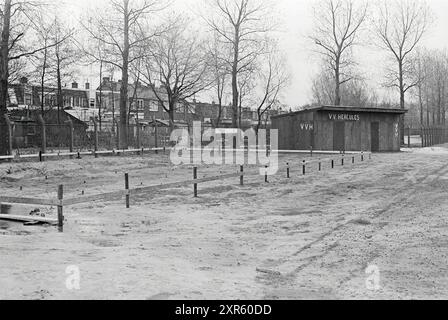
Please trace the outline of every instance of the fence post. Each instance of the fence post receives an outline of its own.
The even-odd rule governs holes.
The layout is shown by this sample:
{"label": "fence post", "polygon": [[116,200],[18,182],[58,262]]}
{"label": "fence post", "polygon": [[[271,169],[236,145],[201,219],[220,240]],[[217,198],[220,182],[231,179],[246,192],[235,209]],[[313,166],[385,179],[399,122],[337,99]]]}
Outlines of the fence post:
{"label": "fence post", "polygon": [[137,148],[137,149],[141,149],[140,132],[140,127],[139,120],[136,119],[135,121],[136,129]]}
{"label": "fence post", "polygon": [[154,117],[154,121],[155,129],[154,127],[155,132],[154,130],[155,136],[155,149],[156,149],[155,153],[158,154],[158,139],[159,141],[158,125],[157,121]]}
{"label": "fence post", "polygon": [[59,232],[63,232],[64,219],[63,212],[63,185],[59,185],[58,190],[58,198],[59,202],[58,209],[58,226]]}
{"label": "fence post", "polygon": [[285,164],[287,165],[287,178],[290,179],[290,168],[289,163]]}
{"label": "fence post", "polygon": [[355,156],[353,156],[352,159],[352,164],[355,164]]}
{"label": "fence post", "polygon": [[94,127],[94,157],[97,158],[98,158],[98,153],[97,155],[98,149],[98,126],[97,122],[95,118],[92,118],[93,123]]}
{"label": "fence post", "polygon": [[265,183],[268,183],[268,166],[265,166]]}
{"label": "fence post", "polygon": [[303,175],[306,175],[306,160],[303,160]]}
{"label": "fence post", "polygon": [[38,123],[40,124],[41,130],[41,145],[40,160],[41,162],[45,161],[45,159],[43,155],[44,154],[46,153],[46,126],[44,121],[42,115],[39,114],[37,118]]}
{"label": "fence post", "polygon": [[318,168],[320,172],[322,169],[322,164],[320,160],[319,161]]}
{"label": "fence post", "polygon": [[434,128],[430,128],[430,146],[433,146],[434,144]]}
{"label": "fence post", "polygon": [[343,167],[344,165],[344,155],[342,155],[341,164]]}
{"label": "fence post", "polygon": [[362,150],[361,155],[361,162],[365,161],[364,160],[364,155]]}
{"label": "fence post", "polygon": [[334,161],[332,158],[331,163],[331,168],[334,169]]}
{"label": "fence post", "polygon": [[116,149],[119,150],[120,148],[120,140],[119,142],[120,136],[120,131],[121,129],[119,124],[117,120],[115,120],[115,124],[114,124],[116,128]]}
{"label": "fence post", "polygon": [[422,126],[420,131],[421,141],[421,145],[423,149],[424,147],[424,139],[423,135],[424,136],[423,132],[423,128]]}
{"label": "fence post", "polygon": [[125,173],[125,189],[127,193],[126,194],[126,208],[129,209],[130,207],[130,202],[129,185],[129,174],[127,173]]}
{"label": "fence post", "polygon": [[[13,147],[12,149],[13,143],[13,127],[11,122],[7,114],[4,115],[5,119],[5,122],[7,127],[8,141],[8,155],[12,156],[13,154]],[[14,160],[10,159],[10,163],[11,162]]]}
{"label": "fence post", "polygon": [[240,185],[243,186],[244,184],[244,166],[241,165],[240,168]]}
{"label": "fence post", "polygon": [[[194,187],[194,197],[197,198],[198,196],[198,186],[195,182]],[[194,167],[193,170],[193,179],[196,180],[197,180],[197,167]]]}
{"label": "fence post", "polygon": [[411,127],[408,127],[408,148],[411,148]]}

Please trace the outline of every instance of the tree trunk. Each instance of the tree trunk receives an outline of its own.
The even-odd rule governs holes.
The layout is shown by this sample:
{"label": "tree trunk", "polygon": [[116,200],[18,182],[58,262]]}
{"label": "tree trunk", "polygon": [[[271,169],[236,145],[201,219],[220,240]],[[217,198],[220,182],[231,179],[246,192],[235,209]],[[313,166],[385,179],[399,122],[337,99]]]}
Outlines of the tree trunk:
{"label": "tree trunk", "polygon": [[232,69],[232,94],[233,98],[232,105],[232,124],[233,128],[237,128],[238,124],[238,109],[239,103],[238,80],[238,71],[239,49],[239,32],[238,27],[235,27],[234,51],[234,57]]}
{"label": "tree trunk", "polygon": [[[399,61],[399,79],[400,99],[400,109],[405,110],[405,91],[403,75],[403,66],[402,61]],[[400,134],[401,144],[405,143],[404,137],[405,131],[405,116],[403,115],[401,116],[400,117]]]}
{"label": "tree trunk", "polygon": [[[99,95],[100,93],[99,102],[98,112],[99,128],[100,133],[102,130],[102,115],[101,113],[102,109],[103,93],[102,95],[103,73],[103,61],[101,61],[100,64],[100,82]],[[96,96],[96,92],[95,90],[95,94]],[[95,98],[96,100],[96,97]]]}
{"label": "tree trunk", "polygon": [[215,125],[215,128],[219,128],[221,120],[222,114],[222,98],[219,98],[218,101],[218,114]]}
{"label": "tree trunk", "polygon": [[[42,117],[44,117],[45,109],[44,111],[45,103],[45,89],[44,91],[45,84],[45,80],[47,64],[47,49],[45,49],[44,52],[43,64],[41,76],[41,113]],[[46,42],[45,45],[47,44]]]}
{"label": "tree trunk", "polygon": [[127,119],[128,115],[127,111],[128,105],[128,90],[129,76],[128,72],[129,64],[129,52],[130,48],[129,39],[129,0],[123,0],[124,10],[124,45],[122,57],[123,57],[122,74],[122,81],[120,91],[120,128],[119,139],[120,149],[128,149],[128,136]]}
{"label": "tree trunk", "polygon": [[169,104],[169,117],[170,133],[172,133],[174,131],[175,127],[175,107],[176,103],[172,101],[170,101]]}
{"label": "tree trunk", "polygon": [[424,124],[424,111],[423,109],[424,107],[422,95],[422,89],[420,84],[418,87],[419,102],[420,108],[420,126],[423,126]]}
{"label": "tree trunk", "polygon": [[57,102],[58,108],[57,113],[57,118],[58,124],[61,124],[61,110],[63,110],[63,103],[62,84],[61,70],[60,63],[60,59],[58,54],[57,57]]}
{"label": "tree trunk", "polygon": [[11,7],[11,0],[4,0],[3,23],[3,28],[1,37],[0,54],[0,155],[6,155],[8,152],[9,138],[6,121],[8,93],[8,89],[9,71],[8,67],[9,59],[9,45],[10,29]]}
{"label": "tree trunk", "polygon": [[339,106],[341,105],[340,86],[340,75],[339,64],[339,60],[336,61],[335,80],[335,97],[334,102],[335,106]]}

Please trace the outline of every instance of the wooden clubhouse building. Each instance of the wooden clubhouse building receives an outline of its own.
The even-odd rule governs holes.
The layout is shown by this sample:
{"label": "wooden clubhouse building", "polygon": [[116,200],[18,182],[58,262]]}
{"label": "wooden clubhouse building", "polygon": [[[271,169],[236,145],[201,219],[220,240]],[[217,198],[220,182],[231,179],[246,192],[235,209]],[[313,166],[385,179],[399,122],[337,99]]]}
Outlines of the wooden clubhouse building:
{"label": "wooden clubhouse building", "polygon": [[361,151],[386,152],[401,151],[399,118],[408,111],[397,109],[322,106],[291,113],[272,116],[272,129],[279,129],[279,150],[308,150],[311,146],[314,150],[327,151]]}

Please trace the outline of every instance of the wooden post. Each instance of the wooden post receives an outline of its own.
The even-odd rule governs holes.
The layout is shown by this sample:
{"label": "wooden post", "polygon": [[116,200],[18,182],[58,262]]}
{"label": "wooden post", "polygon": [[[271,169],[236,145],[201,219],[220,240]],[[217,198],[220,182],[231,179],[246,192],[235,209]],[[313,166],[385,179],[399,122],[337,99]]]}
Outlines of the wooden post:
{"label": "wooden post", "polygon": [[240,185],[243,186],[244,184],[244,166],[240,166],[240,175],[241,173],[240,178]]}
{"label": "wooden post", "polygon": [[97,158],[98,158],[98,153],[97,155],[98,149],[98,144],[99,146],[98,139],[98,126],[97,122],[95,118],[92,118],[93,123],[94,127],[94,157]]}
{"label": "wooden post", "polygon": [[355,157],[353,155],[352,160],[352,164],[355,164]]}
{"label": "wooden post", "polygon": [[365,161],[364,160],[364,155],[362,151],[361,153],[361,162]]}
{"label": "wooden post", "polygon": [[307,161],[303,160],[303,175],[306,175],[306,162]]}
{"label": "wooden post", "polygon": [[116,147],[118,151],[120,148],[120,143],[119,139],[120,135],[120,126],[116,120],[115,119],[115,124],[114,124],[116,128]]}
{"label": "wooden post", "polygon": [[332,158],[331,163],[331,168],[334,169],[334,161]]}
{"label": "wooden post", "polygon": [[[194,197],[197,198],[198,196],[198,186],[195,182],[194,187]],[[197,167],[194,167],[193,170],[193,179],[196,180],[197,178]]]}
{"label": "wooden post", "polygon": [[341,164],[343,167],[344,165],[344,155],[342,155]]}
{"label": "wooden post", "polygon": [[[7,127],[8,143],[8,155],[12,156],[13,154],[13,126],[7,114],[4,115]],[[8,161],[12,162],[13,160],[11,159]]]}
{"label": "wooden post", "polygon": [[411,129],[412,128],[408,127],[408,148],[411,148]]}
{"label": "wooden post", "polygon": [[58,190],[58,199],[60,203],[59,202],[58,209],[58,226],[59,232],[63,232],[64,219],[63,210],[63,185],[59,185]]}
{"label": "wooden post", "polygon": [[127,191],[126,198],[126,208],[129,209],[130,207],[130,202],[129,185],[129,174],[127,173],[125,173],[125,190]]}
{"label": "wooden post", "polygon": [[290,179],[290,167],[288,162],[287,165],[287,178]]}
{"label": "wooden post", "polygon": [[141,149],[140,132],[140,127],[139,120],[136,119],[135,121],[136,127],[136,133],[137,145],[137,149]]}
{"label": "wooden post", "polygon": [[268,173],[267,175],[268,170],[268,166],[265,166],[265,183],[268,183]]}
{"label": "wooden post", "polygon": [[424,137],[423,128],[422,126],[420,131],[421,139],[421,145],[423,149],[424,146]]}
{"label": "wooden post", "polygon": [[319,160],[318,168],[319,172],[322,170],[322,164]]}
{"label": "wooden post", "polygon": [[39,114],[37,118],[39,125],[40,123],[41,131],[41,145],[40,160],[41,162],[45,161],[45,159],[42,155],[46,153],[46,126],[44,121],[42,115]]}
{"label": "wooden post", "polygon": [[156,150],[155,153],[158,154],[158,151],[157,151],[159,139],[158,126],[157,120],[154,117],[154,123],[155,129],[154,127],[155,133],[155,146]]}

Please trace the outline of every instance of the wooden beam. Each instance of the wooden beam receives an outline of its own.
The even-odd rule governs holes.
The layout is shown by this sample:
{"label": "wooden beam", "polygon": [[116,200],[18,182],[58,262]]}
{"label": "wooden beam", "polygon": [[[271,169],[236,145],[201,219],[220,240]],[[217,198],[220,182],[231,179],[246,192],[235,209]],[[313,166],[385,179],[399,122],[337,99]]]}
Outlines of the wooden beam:
{"label": "wooden beam", "polygon": [[119,200],[124,196],[129,195],[136,195],[150,192],[155,191],[178,188],[186,187],[191,185],[233,178],[241,176],[241,173],[234,173],[225,175],[205,178],[195,180],[191,180],[151,186],[113,192],[93,195],[84,197],[80,197],[69,199],[63,200],[63,205],[66,206],[91,202],[108,199]]}
{"label": "wooden beam", "polygon": [[11,197],[5,196],[1,196],[0,199],[0,203],[16,204],[31,205],[55,206],[57,206],[61,204],[59,201],[50,199],[43,199],[29,198]]}
{"label": "wooden beam", "polygon": [[0,214],[0,220],[5,220],[23,222],[41,222],[53,224],[57,224],[59,220],[55,219],[42,217],[34,216],[24,216],[18,215]]}

